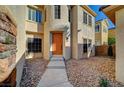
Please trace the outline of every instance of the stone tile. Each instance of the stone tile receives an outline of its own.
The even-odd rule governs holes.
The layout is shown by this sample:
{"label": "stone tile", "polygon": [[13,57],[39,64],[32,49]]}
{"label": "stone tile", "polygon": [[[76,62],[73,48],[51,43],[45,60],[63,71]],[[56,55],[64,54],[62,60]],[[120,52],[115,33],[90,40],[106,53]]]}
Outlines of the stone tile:
{"label": "stone tile", "polygon": [[2,72],[6,72],[9,68],[16,60],[16,55],[14,55],[16,54],[12,55],[6,58],[2,59],[0,59],[0,71]]}
{"label": "stone tile", "polygon": [[9,33],[10,33],[15,36],[16,36],[17,32],[16,30],[17,30],[15,26],[9,21],[6,21],[2,19],[0,19],[0,29],[8,32]]}
{"label": "stone tile", "polygon": [[9,22],[8,18],[7,17],[4,13],[0,12],[0,19],[5,20],[3,21]]}
{"label": "stone tile", "polygon": [[15,51],[17,50],[7,50],[9,51],[0,52],[0,59],[3,59],[9,57],[17,52]]}
{"label": "stone tile", "polygon": [[5,31],[0,29],[0,41],[1,43],[10,44],[15,44],[16,42],[16,37]]}
{"label": "stone tile", "polygon": [[5,45],[1,43],[0,44],[0,52],[6,51],[6,45]]}
{"label": "stone tile", "polygon": [[12,44],[4,44],[0,43],[0,52],[2,52],[10,50],[16,50],[17,46],[16,48],[16,45]]}

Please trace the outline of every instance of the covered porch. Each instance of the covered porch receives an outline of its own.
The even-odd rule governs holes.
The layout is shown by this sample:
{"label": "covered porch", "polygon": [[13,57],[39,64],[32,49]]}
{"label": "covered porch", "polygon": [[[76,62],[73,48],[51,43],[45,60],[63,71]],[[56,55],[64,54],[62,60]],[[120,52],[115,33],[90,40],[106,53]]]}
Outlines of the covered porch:
{"label": "covered porch", "polygon": [[116,62],[115,66],[116,74],[116,80],[124,83],[124,72],[123,74],[124,68],[124,48],[123,50],[124,46],[124,42],[123,44],[124,36],[124,28],[123,23],[124,25],[124,19],[123,21],[124,17],[124,6],[122,5],[111,5],[107,6],[103,6],[100,10],[102,10],[111,20],[116,26]]}

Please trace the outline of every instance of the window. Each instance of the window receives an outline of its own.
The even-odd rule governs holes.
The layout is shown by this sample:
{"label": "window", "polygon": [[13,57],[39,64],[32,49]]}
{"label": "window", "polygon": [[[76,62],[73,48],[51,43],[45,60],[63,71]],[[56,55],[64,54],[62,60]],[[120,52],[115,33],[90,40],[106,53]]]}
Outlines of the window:
{"label": "window", "polygon": [[55,12],[54,16],[55,14],[55,19],[60,19],[61,11],[60,5],[55,5],[54,8],[54,14]]}
{"label": "window", "polygon": [[87,24],[87,13],[85,12],[83,12],[83,23]]}
{"label": "window", "polygon": [[88,42],[88,47],[91,47],[92,43],[92,40],[90,38]]}
{"label": "window", "polygon": [[87,53],[88,49],[87,44],[87,39],[83,39],[83,53]]}
{"label": "window", "polygon": [[92,16],[88,15],[88,25],[91,26],[92,26]]}
{"label": "window", "polygon": [[41,11],[33,9],[33,8],[28,7],[28,20],[34,21],[35,22],[39,22],[39,24],[42,20],[40,19],[42,19],[42,15]]}
{"label": "window", "polygon": [[69,23],[71,20],[71,10],[69,8],[68,15],[69,13],[68,18]]}
{"label": "window", "polygon": [[31,18],[31,9],[29,7],[28,12],[28,20],[31,20],[32,16]]}
{"label": "window", "polygon": [[45,21],[46,23],[47,14],[46,10],[47,11],[46,9],[45,12]]}
{"label": "window", "polygon": [[100,32],[100,25],[96,25],[95,30],[95,32]]}
{"label": "window", "polygon": [[39,38],[28,38],[27,42],[28,44],[27,43],[28,52],[31,52],[36,53],[41,52],[41,48],[42,40]]}

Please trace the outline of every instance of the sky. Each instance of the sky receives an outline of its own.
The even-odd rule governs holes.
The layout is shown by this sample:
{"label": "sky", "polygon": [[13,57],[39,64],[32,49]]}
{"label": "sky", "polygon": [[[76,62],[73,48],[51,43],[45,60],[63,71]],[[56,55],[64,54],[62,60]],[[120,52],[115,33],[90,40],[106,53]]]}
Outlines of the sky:
{"label": "sky", "polygon": [[[97,21],[103,19],[108,18],[102,11],[99,11],[99,7],[100,9],[101,5],[89,5],[89,6],[97,15],[95,20]],[[109,20],[111,19],[107,20],[109,21],[109,28],[111,28],[115,27],[114,24]]]}

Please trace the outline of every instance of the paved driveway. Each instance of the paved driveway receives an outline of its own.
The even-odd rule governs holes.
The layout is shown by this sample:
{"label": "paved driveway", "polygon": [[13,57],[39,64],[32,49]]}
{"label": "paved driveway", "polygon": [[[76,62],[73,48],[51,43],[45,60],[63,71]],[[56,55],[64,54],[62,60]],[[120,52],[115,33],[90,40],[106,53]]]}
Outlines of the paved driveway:
{"label": "paved driveway", "polygon": [[71,87],[73,86],[69,83],[66,72],[64,61],[62,57],[53,57],[48,65],[48,67],[41,79],[38,85],[38,87]]}

